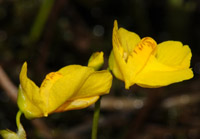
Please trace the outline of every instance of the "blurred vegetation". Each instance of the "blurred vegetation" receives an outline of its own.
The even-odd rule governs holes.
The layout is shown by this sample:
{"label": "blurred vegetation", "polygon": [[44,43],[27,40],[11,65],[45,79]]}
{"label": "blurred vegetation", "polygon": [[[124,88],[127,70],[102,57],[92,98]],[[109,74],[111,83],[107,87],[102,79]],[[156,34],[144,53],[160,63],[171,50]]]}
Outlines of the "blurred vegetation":
{"label": "blurred vegetation", "polygon": [[[158,43],[168,40],[177,40],[189,45],[193,53],[192,62],[192,66],[195,76],[192,80],[172,85],[158,89],[146,89],[134,86],[128,91],[124,89],[123,83],[115,79],[114,80],[111,92],[103,102],[100,120],[99,139],[144,138],[184,139],[188,138],[195,139],[200,138],[200,78],[200,1],[196,0],[109,0],[24,0],[0,0],[0,64],[4,69],[16,86],[18,86],[19,82],[18,78],[21,67],[24,61],[28,61],[28,71],[29,77],[39,85],[48,72],[57,70],[62,67],[71,64],[77,64],[86,65],[91,54],[96,51],[104,51],[106,62],[112,48],[112,35],[113,21],[117,19],[120,27],[123,27],[138,34],[142,37],[149,36],[153,37]],[[75,139],[90,138],[93,112],[93,108],[91,107],[83,110],[72,111],[50,115],[48,118],[42,118],[50,130],[49,134],[54,138],[71,138]],[[0,88],[0,129],[7,128],[16,131],[15,118],[18,108],[7,96],[4,90]],[[41,138],[45,138],[29,121],[22,117],[22,122],[30,139]],[[111,98],[113,98],[111,103],[106,102]],[[107,68],[107,62],[104,67]]]}

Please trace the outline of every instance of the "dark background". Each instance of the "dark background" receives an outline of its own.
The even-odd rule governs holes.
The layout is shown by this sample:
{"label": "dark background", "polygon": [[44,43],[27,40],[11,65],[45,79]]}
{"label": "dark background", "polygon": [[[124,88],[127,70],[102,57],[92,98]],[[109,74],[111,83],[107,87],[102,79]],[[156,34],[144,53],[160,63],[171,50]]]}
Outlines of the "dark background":
{"label": "dark background", "polygon": [[[0,0],[0,64],[13,83],[17,86],[20,84],[18,78],[21,67],[25,60],[28,62],[28,76],[39,86],[46,74],[51,71],[55,71],[64,66],[72,64],[86,65],[91,54],[96,51],[104,51],[105,62],[104,69],[107,69],[107,62],[112,46],[112,34],[113,22],[116,18],[120,27],[123,27],[138,34],[142,37],[150,36],[155,39],[158,43],[168,40],[176,40],[189,45],[193,53],[191,65],[195,75],[193,79],[179,83],[156,89],[149,89],[141,88],[135,85],[129,90],[124,90],[124,83],[114,79],[110,94],[102,98],[102,105],[98,136],[101,139],[121,139],[128,138],[151,139],[196,139],[200,138],[200,37],[200,1],[196,0],[92,0],[55,0],[49,14],[40,19],[48,18],[40,29],[34,29],[34,23],[39,22],[36,18],[40,10],[43,0]],[[82,139],[90,138],[93,112],[93,106],[82,110],[70,111],[51,115],[47,118],[40,118],[42,124],[36,125],[22,116],[21,120],[27,133],[28,138],[33,139],[55,138]],[[7,95],[6,91],[0,87],[0,129],[10,129],[16,132],[15,117],[18,110],[17,106]],[[34,32],[39,34],[36,38]],[[48,3],[43,9],[47,7]]]}

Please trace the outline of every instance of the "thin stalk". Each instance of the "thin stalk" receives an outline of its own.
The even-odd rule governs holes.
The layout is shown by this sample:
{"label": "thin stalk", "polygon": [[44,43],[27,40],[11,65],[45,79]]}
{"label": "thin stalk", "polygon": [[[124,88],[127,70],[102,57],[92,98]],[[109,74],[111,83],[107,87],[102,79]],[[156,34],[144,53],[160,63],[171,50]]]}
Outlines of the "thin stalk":
{"label": "thin stalk", "polygon": [[16,122],[18,130],[17,134],[20,139],[26,139],[26,133],[20,121],[20,118],[22,114],[23,113],[19,110],[16,116]]}
{"label": "thin stalk", "polygon": [[98,124],[100,112],[100,109],[101,97],[99,99],[95,104],[95,108],[93,118],[92,133],[92,137],[90,138],[94,139],[98,139],[97,138]]}
{"label": "thin stalk", "polygon": [[20,118],[22,114],[21,110],[20,112],[19,110],[16,116],[16,123],[19,130],[20,123],[21,125]]}

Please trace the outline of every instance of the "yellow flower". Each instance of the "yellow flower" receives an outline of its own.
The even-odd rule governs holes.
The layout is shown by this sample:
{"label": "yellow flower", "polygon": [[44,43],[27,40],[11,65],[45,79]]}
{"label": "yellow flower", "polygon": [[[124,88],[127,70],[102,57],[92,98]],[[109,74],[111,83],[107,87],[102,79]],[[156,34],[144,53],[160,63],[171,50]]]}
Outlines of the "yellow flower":
{"label": "yellow flower", "polygon": [[89,106],[94,103],[98,100],[100,95],[108,94],[112,83],[112,76],[108,70],[100,71],[96,71],[92,68],[87,67],[78,65],[70,65],[60,69],[59,71],[47,74],[40,87],[39,87],[32,81],[27,77],[27,63],[25,62],[22,68],[20,75],[20,84],[18,96],[18,100],[17,102],[20,109],[28,119],[46,116],[51,113],[57,112],[61,112],[69,110],[81,109]]}
{"label": "yellow flower", "polygon": [[91,67],[95,69],[95,70],[99,70],[103,65],[104,63],[103,52],[96,52],[92,54],[88,62],[88,67]]}
{"label": "yellow flower", "polygon": [[136,33],[128,31],[123,28],[118,29],[117,21],[114,22],[112,44],[113,42],[113,49],[110,55],[109,60],[109,67],[113,72],[114,75],[119,79],[125,82],[125,88],[128,89],[131,85],[137,84],[143,87],[149,87],[149,88],[165,86],[173,83],[178,82],[189,79],[193,77],[193,73],[191,69],[190,70],[191,51],[188,45],[184,45],[178,41],[167,41],[157,44],[151,37],[146,37],[141,39]]}

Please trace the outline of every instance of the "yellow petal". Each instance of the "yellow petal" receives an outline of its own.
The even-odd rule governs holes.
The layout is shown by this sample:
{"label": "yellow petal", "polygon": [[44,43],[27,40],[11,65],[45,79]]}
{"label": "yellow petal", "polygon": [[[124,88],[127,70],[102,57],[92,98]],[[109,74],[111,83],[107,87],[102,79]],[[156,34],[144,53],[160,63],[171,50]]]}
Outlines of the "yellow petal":
{"label": "yellow petal", "polygon": [[109,69],[112,70],[113,73],[116,77],[117,78],[121,80],[124,80],[123,76],[120,70],[119,69],[118,64],[117,64],[115,59],[114,56],[113,51],[111,51],[109,58]]}
{"label": "yellow petal", "polygon": [[32,118],[33,117],[40,117],[42,113],[42,111],[40,107],[37,105],[39,104],[43,105],[44,104],[39,94],[39,89],[27,76],[27,63],[25,62],[22,67],[22,69],[20,75],[20,84],[18,94],[18,98],[17,103],[20,109],[28,119]]}
{"label": "yellow petal", "polygon": [[94,96],[98,96],[107,94],[111,91],[110,90],[112,83],[112,76],[110,72],[106,70],[102,70],[104,71],[98,71],[91,73],[85,82],[82,86],[83,87],[80,87],[76,94],[75,93],[72,97],[73,100],[80,98],[82,98]]}
{"label": "yellow petal", "polygon": [[137,83],[143,85],[141,86],[154,87],[165,86],[173,83],[178,82],[189,79],[193,77],[193,73],[191,69],[189,68],[190,64],[190,60],[192,55],[190,49],[187,45],[183,46],[181,42],[173,41],[167,41],[158,45],[156,56],[157,57],[152,56],[144,68],[138,75],[136,79],[135,79]]}
{"label": "yellow petal", "polygon": [[192,55],[191,52],[190,48],[186,45],[182,46],[184,45],[180,42],[178,41],[166,41],[159,44],[158,45],[157,52],[156,56],[157,58],[160,62],[170,66],[176,66],[181,68],[182,67],[187,67],[187,69],[190,65],[190,60]]}
{"label": "yellow petal", "polygon": [[[19,108],[24,114],[27,119],[35,118],[38,117],[42,117],[43,115],[42,109],[39,106],[40,103],[43,104],[44,104],[43,102],[38,103],[35,103],[33,100],[36,98],[31,98],[30,100],[30,98],[26,96],[26,92],[24,92],[22,88],[20,87],[22,86],[19,86],[18,95],[17,103]],[[38,98],[37,96],[36,100]],[[39,98],[41,98],[40,96]]]}
{"label": "yellow petal", "polygon": [[[137,45],[140,40],[140,38],[136,33],[132,32],[129,31],[123,28],[119,28],[118,33],[119,37],[118,35],[122,48],[123,47],[125,52],[127,52],[127,54],[128,54],[134,50],[134,49]],[[116,23],[114,24],[118,25]],[[114,21],[116,22],[118,21]]]}
{"label": "yellow petal", "polygon": [[125,88],[127,89],[132,85],[134,84],[134,80],[135,76],[145,65],[149,58],[151,54],[154,54],[157,43],[151,38],[147,37],[141,40],[140,41],[140,37],[136,34],[132,32],[130,32],[122,28],[118,29],[117,21],[114,22],[113,35],[113,47],[114,59],[115,61],[112,60],[112,54],[111,52],[110,59],[110,64],[114,74],[117,78],[125,81]]}
{"label": "yellow petal", "polygon": [[[49,112],[53,111],[57,111],[55,112],[61,111],[84,108],[94,103],[98,99],[97,96],[102,95],[109,93],[112,83],[112,76],[109,71],[105,71],[107,70],[103,71],[98,71],[91,73],[85,80],[84,78],[84,83],[79,84],[80,86],[74,90],[75,91],[69,91],[65,90],[65,94],[70,94],[70,92],[71,92],[71,94],[70,98],[65,99],[62,104],[60,104],[58,109],[54,110],[53,109],[50,111],[49,109]],[[69,86],[74,86],[73,84]],[[80,80],[82,79],[78,79],[76,80]],[[59,99],[58,95],[57,98]],[[55,91],[54,94],[56,93]],[[77,72],[76,74],[78,74]],[[59,93],[61,93],[60,91]],[[64,98],[63,96],[62,98]],[[79,68],[80,70],[80,67]]]}
{"label": "yellow petal", "polygon": [[38,86],[34,85],[36,84],[30,80],[27,76],[27,63],[25,62],[22,67],[20,74],[20,83],[21,87],[26,94],[25,95],[29,98],[31,99],[34,98],[34,95],[39,93],[39,89]]}
{"label": "yellow petal", "polygon": [[[59,107],[73,96],[80,88],[85,82],[89,76],[90,74],[94,72],[95,71],[91,68],[86,67],[77,65],[71,65],[63,68],[58,71],[62,76],[62,77],[55,81],[53,84],[49,83],[49,86],[51,86],[48,90],[48,95],[46,94],[47,90],[46,89],[48,85],[40,90],[42,100],[46,100],[45,103],[43,110],[44,111],[44,115],[47,115]],[[45,79],[44,82],[46,82]],[[51,80],[48,81],[51,82]]]}
{"label": "yellow petal", "polygon": [[174,83],[189,79],[193,77],[193,73],[191,69],[187,68],[185,68],[179,69],[175,67],[171,67],[163,64],[158,61],[154,56],[151,56],[148,62],[142,71],[136,76],[135,81],[137,84],[143,87],[148,87],[150,88],[155,87],[159,87],[168,85]]}
{"label": "yellow petal", "polygon": [[65,111],[72,110],[82,109],[87,107],[95,103],[99,98],[99,96],[95,96],[91,97],[83,98],[73,100],[69,100],[67,101],[57,109],[53,112],[61,112]]}
{"label": "yellow petal", "polygon": [[95,69],[96,70],[98,70],[103,66],[104,62],[103,52],[96,52],[94,53],[93,53],[88,62],[88,67],[91,67]]}
{"label": "yellow petal", "polygon": [[131,77],[130,78],[129,84],[126,84],[126,89],[130,88],[128,87],[134,84],[135,82],[136,75],[144,68],[149,60],[150,56],[153,55],[154,55],[156,48],[157,44],[156,43],[153,39],[149,37],[145,37],[139,42],[131,54],[129,55],[127,63],[127,67],[129,70],[129,74],[127,75]]}
{"label": "yellow petal", "polygon": [[[125,52],[121,44],[119,36],[118,29],[117,21],[115,19],[114,23],[113,34],[112,40],[113,46],[113,52],[116,65],[115,67],[120,69],[115,70],[117,71],[120,71],[121,75],[119,74],[114,76],[119,77],[122,75],[125,82],[127,83],[130,79],[127,77],[129,77],[128,74],[128,70],[127,65],[125,59],[126,61],[127,54],[123,53]],[[120,73],[118,72],[114,72],[116,73],[112,72],[115,74]]]}
{"label": "yellow petal", "polygon": [[48,116],[48,112],[49,100],[50,91],[52,87],[56,82],[57,81],[62,78],[64,77],[61,73],[57,72],[52,72],[48,74],[47,74],[41,85],[40,90],[39,90],[42,97],[43,101],[45,104],[39,106],[42,108],[44,115],[44,116]]}

